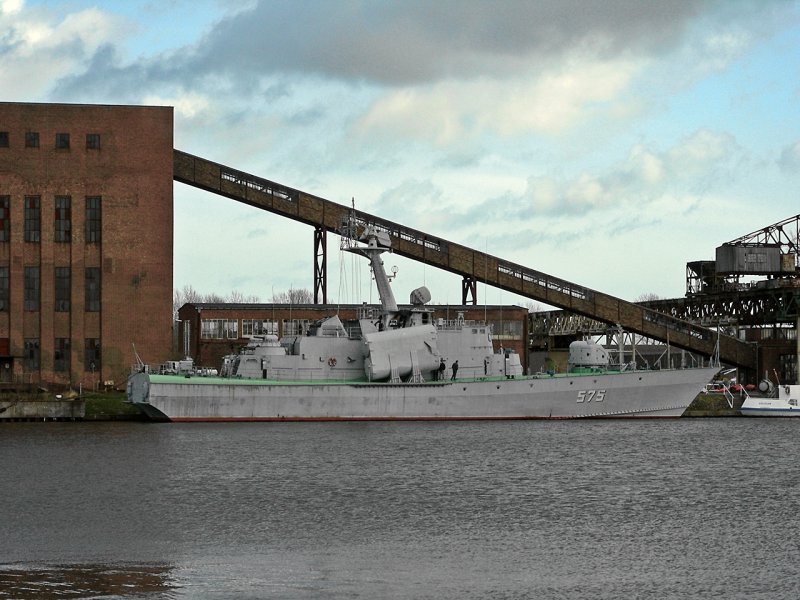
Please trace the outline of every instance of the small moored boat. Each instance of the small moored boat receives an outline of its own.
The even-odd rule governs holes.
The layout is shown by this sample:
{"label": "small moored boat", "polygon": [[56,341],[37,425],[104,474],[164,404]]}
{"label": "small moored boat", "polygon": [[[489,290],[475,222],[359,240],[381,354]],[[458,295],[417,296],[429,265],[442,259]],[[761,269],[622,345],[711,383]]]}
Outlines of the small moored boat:
{"label": "small moored boat", "polygon": [[777,396],[767,397],[759,397],[751,396],[746,399],[742,405],[741,409],[741,413],[745,416],[782,417],[800,417],[800,385],[779,385],[777,388]]}

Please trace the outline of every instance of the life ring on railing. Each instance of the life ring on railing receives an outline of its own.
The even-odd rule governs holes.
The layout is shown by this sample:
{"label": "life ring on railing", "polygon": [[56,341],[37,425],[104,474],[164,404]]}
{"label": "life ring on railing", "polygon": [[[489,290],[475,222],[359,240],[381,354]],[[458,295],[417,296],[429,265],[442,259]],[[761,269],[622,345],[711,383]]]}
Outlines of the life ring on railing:
{"label": "life ring on railing", "polygon": [[785,393],[788,395],[790,393],[790,389],[789,385],[786,385],[784,389]]}
{"label": "life ring on railing", "polygon": [[337,362],[336,358],[332,357],[330,359],[329,357],[328,363],[329,367],[335,367],[337,363]]}

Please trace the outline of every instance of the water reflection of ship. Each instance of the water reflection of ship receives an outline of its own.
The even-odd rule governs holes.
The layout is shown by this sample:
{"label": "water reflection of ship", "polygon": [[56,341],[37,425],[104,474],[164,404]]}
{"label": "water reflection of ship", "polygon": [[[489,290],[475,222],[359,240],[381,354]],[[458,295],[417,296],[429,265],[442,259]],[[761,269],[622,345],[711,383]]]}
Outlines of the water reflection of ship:
{"label": "water reflection of ship", "polygon": [[175,590],[177,586],[171,576],[173,567],[169,565],[147,564],[141,565],[119,564],[108,564],[39,565],[27,564],[0,565],[0,598],[12,598],[22,600],[30,600],[57,597],[69,598],[106,597],[141,597],[152,594],[167,594]]}

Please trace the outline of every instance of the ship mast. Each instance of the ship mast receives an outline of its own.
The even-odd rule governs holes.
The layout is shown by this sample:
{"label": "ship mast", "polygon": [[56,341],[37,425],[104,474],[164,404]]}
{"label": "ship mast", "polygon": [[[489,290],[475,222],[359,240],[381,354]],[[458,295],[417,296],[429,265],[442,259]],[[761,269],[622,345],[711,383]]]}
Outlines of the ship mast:
{"label": "ship mast", "polygon": [[[386,273],[381,256],[385,251],[391,251],[391,239],[387,232],[373,225],[359,222],[355,215],[354,206],[348,219],[344,220],[341,228],[342,234],[342,249],[360,254],[369,259],[381,302],[382,310],[381,321],[384,329],[388,327],[389,322],[398,314],[398,307],[390,285],[390,280]],[[366,245],[362,246],[356,243],[356,239]]]}
{"label": "ship mast", "polygon": [[382,231],[376,230],[372,227],[368,227],[361,239],[367,243],[367,247],[356,247],[358,252],[369,258],[380,298],[385,320],[389,319],[398,312],[398,307],[390,285],[388,276],[385,271],[381,255],[390,248],[391,242],[387,233]]}

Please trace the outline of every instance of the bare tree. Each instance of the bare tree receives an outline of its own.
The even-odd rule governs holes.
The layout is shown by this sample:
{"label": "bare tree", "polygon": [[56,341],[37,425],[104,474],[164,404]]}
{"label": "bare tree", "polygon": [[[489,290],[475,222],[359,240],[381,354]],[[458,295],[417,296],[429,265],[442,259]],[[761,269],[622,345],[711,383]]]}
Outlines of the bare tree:
{"label": "bare tree", "polygon": [[185,285],[181,290],[175,289],[173,291],[173,319],[177,320],[178,311],[184,304],[200,302],[203,300],[202,294],[198,292],[190,285]]}
{"label": "bare tree", "polygon": [[278,304],[290,304],[294,305],[305,304],[313,304],[313,294],[308,289],[300,289],[290,288],[287,292],[273,293],[272,302]]}
{"label": "bare tree", "polygon": [[530,313],[542,312],[542,305],[538,302],[532,300],[528,300],[524,305],[527,309],[529,314]]}
{"label": "bare tree", "polygon": [[260,298],[256,295],[252,295],[248,296],[241,292],[234,290],[229,294],[228,301],[231,303],[237,303],[241,304],[250,303],[256,303],[260,302]]}
{"label": "bare tree", "polygon": [[200,303],[204,302],[211,303],[256,303],[260,302],[260,298],[256,295],[252,295],[248,296],[236,290],[232,291],[228,297],[215,293],[201,293],[196,290],[190,285],[186,285],[181,289],[173,289],[173,319],[178,320],[178,311],[184,304],[191,303]]}
{"label": "bare tree", "polygon": [[660,300],[660,297],[656,294],[651,292],[649,293],[643,293],[638,296],[634,302],[638,303],[641,302],[648,302],[653,301]]}

